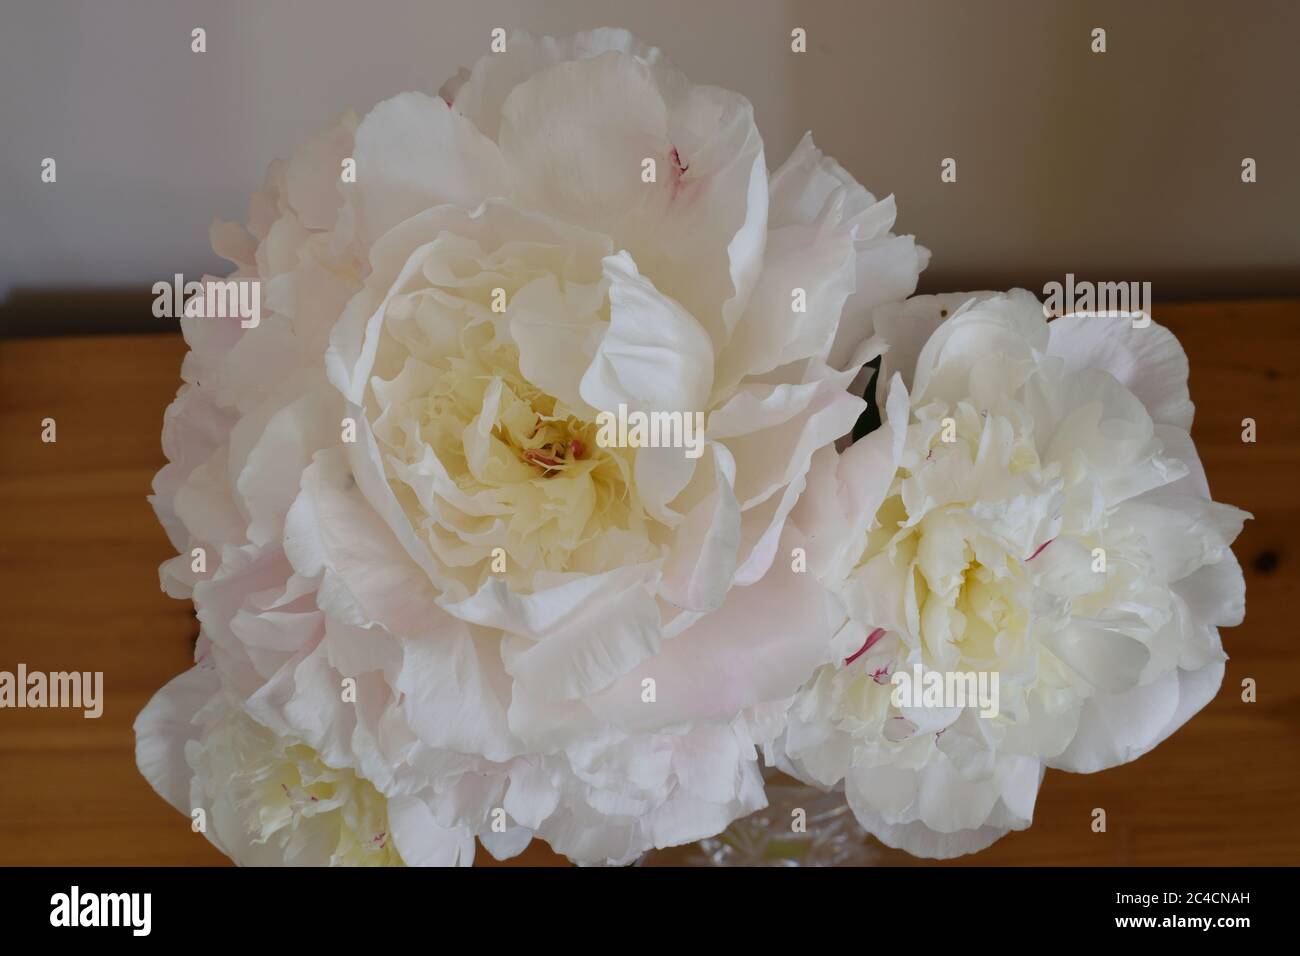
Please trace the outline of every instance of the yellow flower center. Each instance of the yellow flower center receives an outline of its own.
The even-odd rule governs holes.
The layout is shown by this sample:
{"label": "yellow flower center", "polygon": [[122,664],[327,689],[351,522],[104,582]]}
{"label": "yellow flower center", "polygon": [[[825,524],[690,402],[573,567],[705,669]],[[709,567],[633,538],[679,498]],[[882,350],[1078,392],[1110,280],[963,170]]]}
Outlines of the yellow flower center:
{"label": "yellow flower center", "polygon": [[387,816],[387,800],[372,784],[349,769],[336,769],[325,764],[313,748],[299,743],[288,743],[245,716],[236,718],[227,742],[236,760],[229,786],[236,805],[246,810],[246,827],[257,843],[277,842],[286,849],[315,842],[331,848],[330,865],[357,866],[405,866],[393,843]]}
{"label": "yellow flower center", "polygon": [[516,346],[499,341],[490,323],[471,323],[461,330],[460,350],[433,367],[432,387],[405,407],[406,429],[419,439],[399,456],[414,466],[429,448],[463,498],[456,500],[437,499],[433,516],[401,477],[390,473],[390,483],[417,528],[423,529],[432,547],[451,566],[468,571],[467,585],[475,587],[490,574],[504,574],[515,588],[529,589],[534,571],[599,571],[621,561],[600,547],[601,534],[613,528],[645,534],[648,520],[636,493],[633,472],[635,450],[599,446],[596,423],[530,383],[520,372]]}

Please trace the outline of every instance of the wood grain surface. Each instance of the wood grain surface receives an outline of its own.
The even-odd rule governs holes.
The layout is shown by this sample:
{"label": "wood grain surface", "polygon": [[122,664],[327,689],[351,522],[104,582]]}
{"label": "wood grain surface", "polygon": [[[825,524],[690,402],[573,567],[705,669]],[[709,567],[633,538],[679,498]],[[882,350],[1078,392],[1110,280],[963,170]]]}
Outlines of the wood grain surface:
{"label": "wood grain surface", "polygon": [[[156,689],[190,664],[197,622],[188,603],[169,599],[159,589],[157,565],[173,553],[146,500],[152,475],[164,461],[158,444],[163,411],[176,390],[184,345],[178,335],[157,335],[0,340],[0,669],[104,671],[106,704],[99,720],[71,710],[0,709],[0,865],[221,865],[228,862],[152,791],[134,766],[132,720]],[[1300,863],[1300,657],[1295,610],[1300,584],[1300,300],[1168,305],[1155,312],[1183,341],[1191,363],[1191,390],[1197,409],[1194,433],[1215,497],[1254,512],[1235,548],[1247,580],[1247,621],[1223,634],[1231,658],[1220,693],[1206,709],[1155,751],[1131,765],[1089,776],[1048,771],[1031,827],[956,865],[1244,865]],[[565,865],[536,840],[514,864]],[[1242,703],[1240,686],[1246,676],[1258,681],[1258,702]],[[40,421],[56,418],[58,443],[42,444]],[[1090,831],[1094,807],[1108,811],[1107,833]],[[1242,421],[1256,419],[1258,442],[1241,442]],[[905,854],[881,850],[882,863],[914,864]],[[658,854],[657,862],[680,860],[681,850]]]}

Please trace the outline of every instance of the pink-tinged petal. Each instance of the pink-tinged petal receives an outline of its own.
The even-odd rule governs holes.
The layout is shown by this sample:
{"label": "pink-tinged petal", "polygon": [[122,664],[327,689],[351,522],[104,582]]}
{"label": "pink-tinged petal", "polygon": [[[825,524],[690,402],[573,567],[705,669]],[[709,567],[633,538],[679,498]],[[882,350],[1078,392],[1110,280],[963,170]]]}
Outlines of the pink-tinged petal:
{"label": "pink-tinged petal", "polygon": [[187,743],[198,738],[201,729],[194,721],[195,716],[219,689],[217,673],[209,667],[195,666],[174,678],[157,692],[136,718],[133,727],[136,738],[136,762],[140,771],[159,795],[175,808],[188,816],[191,811],[191,781],[193,774],[185,755]]}
{"label": "pink-tinged petal", "polygon": [[444,89],[456,111],[473,121],[485,135],[496,140],[500,128],[502,107],[513,89],[534,74],[550,66],[570,60],[588,59],[609,52],[619,52],[649,64],[659,63],[663,57],[659,50],[642,42],[624,29],[601,28],[581,33],[568,38],[538,37],[519,31],[511,31],[506,40],[506,54],[482,56],[467,75]]}
{"label": "pink-tinged petal", "polygon": [[483,634],[439,611],[429,612],[444,621],[438,639],[403,641],[401,669],[392,686],[396,692],[404,695],[403,710],[414,733],[430,748],[482,755],[489,760],[504,761],[519,753],[519,745],[509,732],[506,715],[512,686],[493,641],[496,635]]}
{"label": "pink-tinged petal", "polygon": [[360,627],[377,622],[400,635],[425,634],[431,625],[427,609],[436,604],[438,594],[429,579],[398,542],[391,529],[365,499],[350,468],[337,447],[319,452],[303,475],[303,489],[286,518],[284,548],[298,573],[311,577],[324,574],[320,598],[322,609]]}
{"label": "pink-tinged petal", "polygon": [[885,636],[887,632],[884,628],[875,628],[868,634],[866,639],[861,647],[851,655],[844,660],[844,665],[848,666],[868,651]]}
{"label": "pink-tinged petal", "polygon": [[[676,607],[699,611],[714,611],[721,605],[733,581],[740,539],[740,510],[733,488],[736,477],[736,466],[725,446],[710,443],[708,453],[712,466],[712,490],[688,511],[679,527],[665,560],[659,590],[660,596]],[[707,473],[700,468],[697,477]]]}
{"label": "pink-tinged petal", "polygon": [[[647,661],[588,701],[594,712],[628,732],[643,732],[689,720],[724,720],[756,702],[780,700],[790,696],[821,662],[828,658],[830,639],[843,618],[812,574],[794,572],[789,561],[781,560],[754,586],[732,589],[721,609],[707,615],[663,646],[659,656]],[[656,704],[642,702],[643,679],[655,679]],[[779,550],[786,555],[802,541],[789,528]]]}
{"label": "pink-tinged petal", "polygon": [[425,802],[415,796],[400,796],[388,800],[388,818],[395,846],[403,861],[410,866],[432,866],[443,867],[472,865],[475,852],[473,833],[463,828],[447,828],[439,825]]}
{"label": "pink-tinged petal", "polygon": [[[725,342],[749,299],[761,265],[767,218],[766,174],[762,146],[748,101],[717,88],[690,86],[674,72],[615,52],[590,59],[566,62],[537,72],[512,90],[503,107],[500,142],[517,198],[525,205],[607,233],[657,287],[672,289],[674,298],[708,330],[715,349]],[[656,160],[655,182],[642,182],[643,159]],[[672,149],[687,172],[675,178]]]}
{"label": "pink-tinged petal", "polygon": [[855,240],[855,291],[844,304],[842,319],[827,360],[833,368],[847,368],[856,347],[876,333],[874,318],[876,308],[905,299],[915,291],[921,272],[927,267],[930,257],[929,250],[918,244],[911,235],[897,236],[890,235],[865,241]]}
{"label": "pink-tinged petal", "polygon": [[329,230],[335,224],[342,202],[340,188],[342,161],[353,155],[355,133],[358,119],[350,110],[333,125],[297,148],[285,169],[286,198],[302,225],[311,230]]}
{"label": "pink-tinged petal", "polygon": [[209,229],[209,240],[215,253],[240,268],[246,269],[253,266],[256,250],[256,241],[242,226],[234,222],[214,220]]}
{"label": "pink-tinged petal", "polygon": [[894,222],[894,209],[892,198],[879,202],[836,161],[817,148],[810,133],[805,133],[786,161],[771,174],[769,224],[772,229],[793,225],[814,225],[825,221],[833,225],[848,224],[864,239],[872,239],[888,233]]}
{"label": "pink-tinged petal", "polygon": [[302,474],[316,451],[336,441],[343,406],[336,392],[317,374],[286,404],[278,408],[275,401],[242,418],[231,434],[231,470],[235,475],[234,490],[242,512],[248,516],[247,538],[251,544],[265,546],[282,539],[285,517],[298,493]]}
{"label": "pink-tinged petal", "polygon": [[461,115],[452,111],[442,99],[408,91],[377,105],[357,127],[354,155],[357,165],[357,183],[347,186],[346,196],[354,203],[358,235],[367,246],[403,220],[440,204],[451,204],[471,210],[487,199],[509,193],[508,177],[497,146]]}
{"label": "pink-tinged petal", "polygon": [[850,294],[843,303],[830,348],[823,357],[833,368],[847,368],[857,347],[874,334],[873,311],[882,303],[903,301],[915,291],[919,275],[929,262],[929,251],[915,243],[913,237],[891,235],[896,213],[893,196],[879,201],[833,159],[824,155],[813,143],[811,135],[806,133],[789,158],[771,175],[769,225],[774,231],[790,225],[834,227],[852,234]]}
{"label": "pink-tinged petal", "polygon": [[192,473],[212,458],[218,448],[226,442],[237,418],[227,410],[217,406],[210,390],[184,384],[164,415],[162,444],[169,463],[155,475],[152,485],[154,493],[150,500],[174,547],[181,552],[189,548],[190,532],[175,514],[175,495]]}
{"label": "pink-tinged petal", "polygon": [[1181,345],[1169,330],[1154,322],[1144,328],[1134,328],[1132,319],[1072,314],[1056,319],[1049,324],[1049,353],[1062,358],[1070,371],[1091,368],[1107,371],[1142,401],[1153,421],[1187,430],[1191,427],[1194,411],[1188,391],[1188,362]]}
{"label": "pink-tinged petal", "polygon": [[[786,487],[795,477],[805,472],[814,452],[850,432],[866,403],[845,390],[852,374],[842,373],[822,380],[798,385],[746,385],[728,403],[709,416],[705,435],[726,445],[736,460],[736,494],[743,510],[754,507]],[[783,454],[772,453],[779,447]]]}
{"label": "pink-tinged petal", "polygon": [[630,566],[600,575],[571,576],[555,585],[527,594],[513,593],[500,578],[490,578],[469,598],[455,602],[442,600],[442,607],[462,620],[518,635],[502,648],[506,671],[538,700],[571,700],[601,689],[657,653],[660,645],[660,610],[649,589],[650,569],[644,566]]}
{"label": "pink-tinged petal", "polygon": [[713,351],[707,332],[681,305],[659,292],[624,251],[604,259],[605,276],[609,282],[610,323],[579,386],[582,398],[591,407],[615,414],[621,404],[632,410],[687,413],[705,410],[713,379]]}
{"label": "pink-tinged petal", "polygon": [[[725,349],[720,353],[717,389],[724,395],[747,375],[759,375],[796,360],[811,357],[826,358],[835,337],[844,304],[854,290],[855,258],[852,234],[846,229],[831,230],[804,226],[789,226],[769,232],[764,255],[764,265],[750,302]],[[795,312],[794,290],[803,289],[805,311]]]}
{"label": "pink-tinged petal", "polygon": [[832,448],[818,451],[808,487],[792,515],[792,519],[807,536],[809,565],[811,572],[822,573],[834,566],[845,572],[857,562],[865,536],[891,485],[901,457],[907,432],[909,410],[907,393],[898,375],[890,382],[883,425],[836,456]]}

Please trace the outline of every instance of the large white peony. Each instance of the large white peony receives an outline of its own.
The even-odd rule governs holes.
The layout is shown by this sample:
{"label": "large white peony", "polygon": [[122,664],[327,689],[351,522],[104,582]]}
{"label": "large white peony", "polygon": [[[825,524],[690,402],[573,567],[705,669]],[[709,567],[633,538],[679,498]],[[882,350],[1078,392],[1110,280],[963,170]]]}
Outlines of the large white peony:
{"label": "large white peony", "polygon": [[[878,390],[884,424],[839,457],[821,450],[794,519],[811,537],[814,566],[851,617],[835,641],[835,661],[820,668],[796,698],[778,751],[786,768],[823,788],[842,785],[858,821],[885,843],[923,856],[949,857],[982,849],[1007,832],[1028,826],[1044,767],[1089,773],[1135,759],[1166,738],[1209,701],[1220,685],[1226,658],[1216,628],[1238,624],[1244,612],[1244,583],[1230,547],[1248,514],[1213,501],[1189,434],[1193,414],[1185,355],[1171,332],[1150,321],[1071,315],[1049,323],[1031,293],[923,296],[878,310],[873,322],[884,352]],[[894,673],[913,675],[920,674],[998,674],[997,715],[981,717],[979,705],[895,698]]]}
{"label": "large white peony", "polygon": [[[267,315],[252,329],[231,320],[184,318],[190,353],[163,434],[169,465],[156,477],[154,505],[180,555],[161,571],[168,593],[193,598],[202,626],[195,668],[164,688],[137,720],[139,765],[156,789],[183,812],[205,808],[210,839],[239,862],[469,863],[477,836],[498,857],[517,852],[536,834],[578,862],[627,862],[648,849],[700,839],[765,804],[755,749],[778,732],[785,703],[820,662],[842,615],[811,575],[792,573],[790,554],[802,541],[789,519],[815,454],[851,429],[864,404],[846,390],[859,368],[849,350],[868,334],[871,310],[910,295],[928,253],[892,233],[893,200],[876,200],[806,138],[770,176],[748,101],[725,90],[694,85],[624,31],[602,30],[561,41],[517,35],[435,96],[406,92],[361,118],[348,115],[273,170],[251,205],[248,227],[214,225],[213,246],[238,266],[233,278],[261,281]],[[617,409],[705,414],[704,449],[602,446],[596,421]],[[346,159],[355,159],[356,183],[339,182]]]}

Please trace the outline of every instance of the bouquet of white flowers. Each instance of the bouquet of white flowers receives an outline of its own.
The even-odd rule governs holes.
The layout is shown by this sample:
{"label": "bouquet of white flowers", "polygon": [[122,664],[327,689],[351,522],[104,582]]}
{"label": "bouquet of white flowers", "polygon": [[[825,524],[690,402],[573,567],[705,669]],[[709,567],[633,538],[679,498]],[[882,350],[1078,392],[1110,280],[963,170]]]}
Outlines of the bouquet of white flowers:
{"label": "bouquet of white flowers", "polygon": [[[271,170],[243,226],[214,223],[213,248],[237,267],[222,283],[255,286],[262,313],[252,322],[186,309],[184,383],[166,416],[153,504],[179,554],[161,568],[167,593],[193,599],[201,625],[195,666],[162,689],[136,721],[138,764],[153,786],[235,861],[250,864],[470,864],[477,840],[502,859],[539,837],[578,863],[629,863],[651,849],[704,839],[765,805],[762,761],[826,789],[841,787],[860,824],[886,842],[931,857],[970,852],[1029,822],[1044,766],[1088,772],[1135,758],[1172,732],[1215,693],[1224,669],[1216,627],[1241,620],[1244,584],[1229,547],[1246,515],[1211,501],[1192,443],[1183,350],[1160,326],[1073,315],[1050,323],[1028,293],[910,298],[929,252],[893,230],[893,198],[878,200],[807,138],[770,174],[749,102],[726,90],[693,84],[625,31],[600,30],[559,41],[516,34],[433,96],[408,92],[336,123]],[[873,362],[881,426],[837,453],[865,411]]]}

